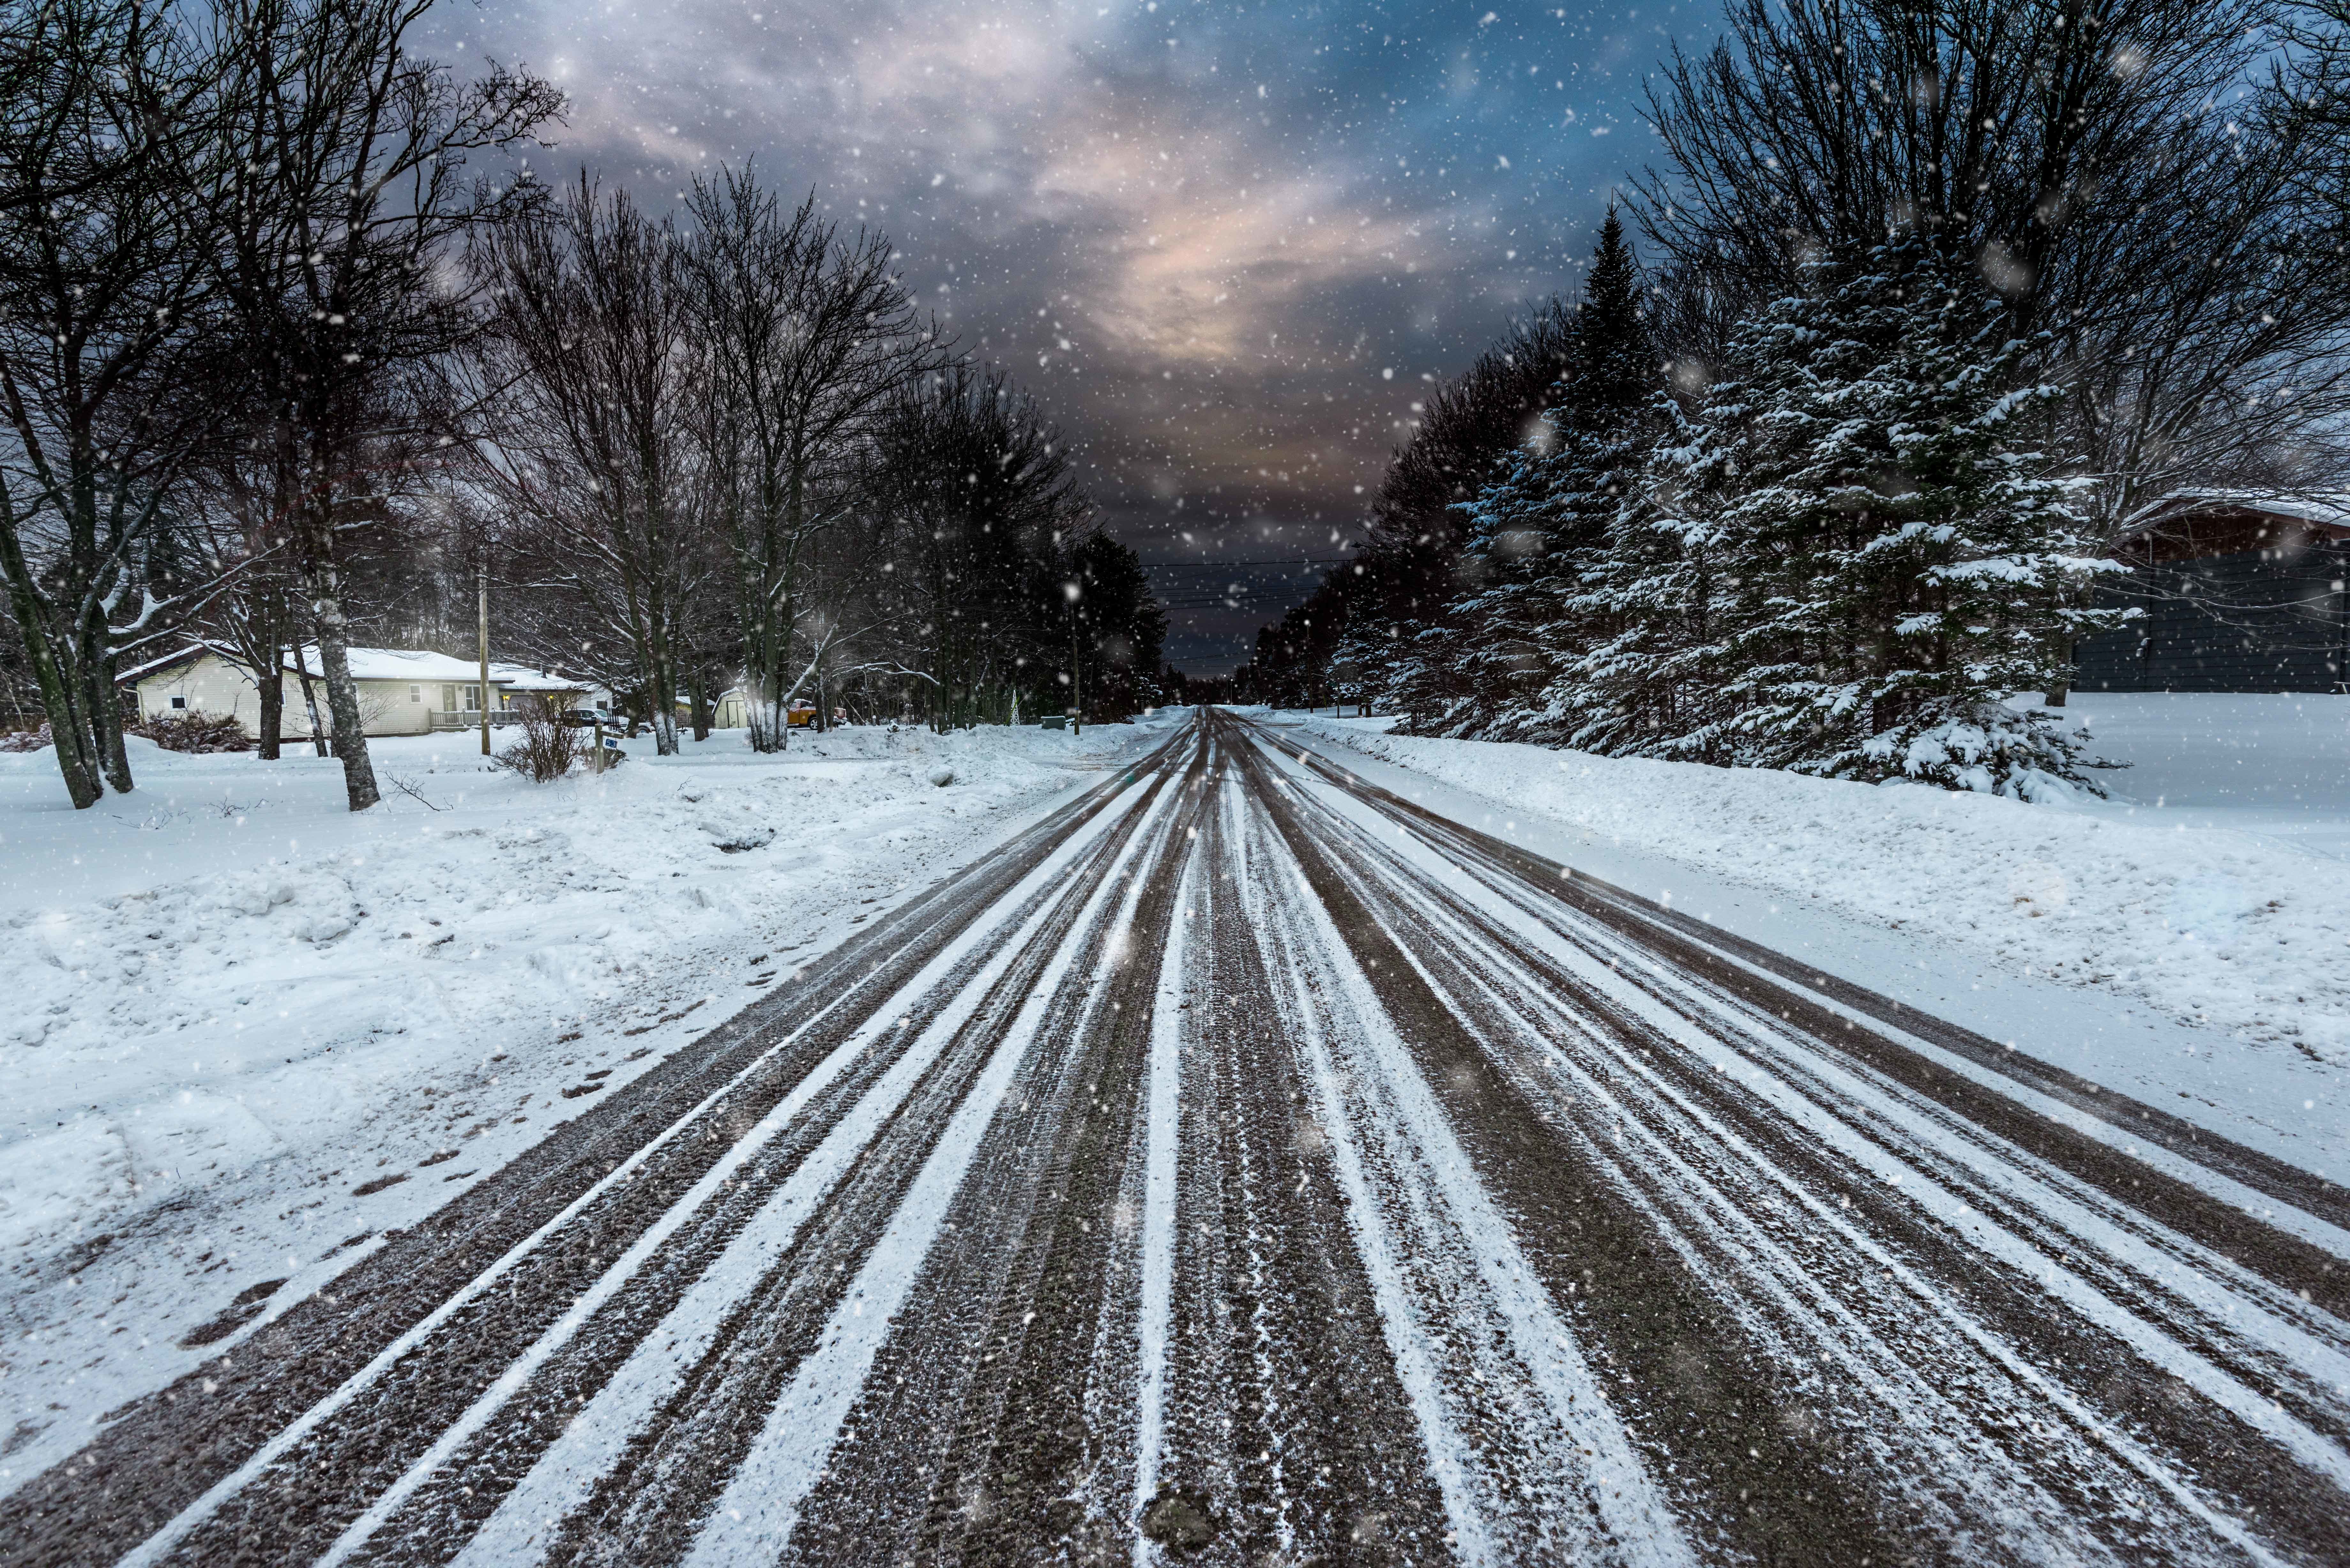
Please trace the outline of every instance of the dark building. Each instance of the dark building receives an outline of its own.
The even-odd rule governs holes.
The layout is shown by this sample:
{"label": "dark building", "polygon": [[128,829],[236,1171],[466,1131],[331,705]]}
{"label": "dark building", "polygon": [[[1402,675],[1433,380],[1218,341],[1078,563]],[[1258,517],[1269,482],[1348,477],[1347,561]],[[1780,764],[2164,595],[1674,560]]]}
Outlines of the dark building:
{"label": "dark building", "polygon": [[2247,491],[2177,492],[2134,515],[2114,553],[2134,571],[2108,587],[2109,601],[2137,607],[2144,617],[2122,631],[2083,640],[2077,648],[2076,689],[2085,691],[2342,691],[2350,679],[2350,496],[2337,504]]}

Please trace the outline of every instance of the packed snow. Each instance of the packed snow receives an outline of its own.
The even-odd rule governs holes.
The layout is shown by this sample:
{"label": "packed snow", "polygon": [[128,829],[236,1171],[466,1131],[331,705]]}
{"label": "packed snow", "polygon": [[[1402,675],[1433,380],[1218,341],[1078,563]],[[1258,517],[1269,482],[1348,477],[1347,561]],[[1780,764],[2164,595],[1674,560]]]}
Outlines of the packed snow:
{"label": "packed snow", "polygon": [[2107,776],[2115,797],[2037,805],[1900,784],[1875,786],[1768,771],[1597,756],[1523,744],[1405,738],[1384,733],[1389,720],[1307,719],[1305,727],[1326,739],[1607,844],[1637,847],[1774,894],[1967,950],[1993,966],[2147,1008],[2260,1052],[2291,1052],[2334,1080],[2350,1051],[2350,697],[2158,694],[2075,698],[2073,717],[2088,722],[2095,751],[2133,766]]}
{"label": "packed snow", "polygon": [[339,763],[305,751],[271,764],[247,754],[180,755],[132,740],[138,790],[71,812],[48,752],[0,757],[0,1059],[12,1112],[0,1126],[0,1371],[10,1400],[0,1418],[0,1491],[72,1449],[101,1412],[192,1367],[203,1352],[181,1342],[268,1281],[289,1302],[536,1142],[550,1129],[757,997],[792,981],[795,967],[1164,736],[1173,717],[1069,733],[989,727],[949,735],[865,726],[795,739],[784,756],[759,756],[732,732],[663,760],[642,741],[617,771],[542,786],[487,763],[470,732],[371,742],[386,803],[357,817],[344,810]]}

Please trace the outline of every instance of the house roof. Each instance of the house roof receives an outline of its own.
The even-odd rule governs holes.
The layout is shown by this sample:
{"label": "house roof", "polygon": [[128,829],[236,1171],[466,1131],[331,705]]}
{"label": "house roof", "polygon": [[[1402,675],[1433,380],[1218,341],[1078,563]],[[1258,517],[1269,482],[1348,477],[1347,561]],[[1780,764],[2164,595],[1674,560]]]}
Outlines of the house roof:
{"label": "house roof", "polygon": [[558,672],[493,660],[491,667],[491,681],[515,692],[584,692],[598,684],[587,679],[568,677]]}
{"label": "house roof", "polygon": [[118,683],[131,682],[172,668],[191,662],[215,649],[205,644],[192,643],[172,653],[118,672],[116,679]]}
{"label": "house roof", "polygon": [[[480,661],[423,650],[352,647],[347,652],[353,678],[362,680],[478,683]],[[597,683],[542,670],[493,660],[490,684],[514,691],[585,691]],[[212,653],[230,663],[242,663],[232,650],[220,645],[194,641],[170,654],[119,673],[119,681],[137,680]],[[311,677],[321,678],[324,672],[315,645],[307,645],[299,651]],[[299,668],[290,651],[285,659],[285,669],[291,672]]]}
{"label": "house roof", "polygon": [[[352,678],[362,680],[397,681],[479,682],[479,660],[460,659],[426,650],[351,647],[347,651]],[[307,645],[300,650],[303,663],[314,679],[324,673],[315,645]],[[298,667],[290,654],[285,667],[291,671]],[[494,668],[492,685],[500,683]]]}
{"label": "house roof", "polygon": [[2350,535],[2350,493],[2299,494],[2253,489],[2211,488],[2174,490],[2134,513],[2123,524],[2124,537],[2147,532],[2165,522],[2204,510],[2242,510],[2309,523],[2332,535]]}

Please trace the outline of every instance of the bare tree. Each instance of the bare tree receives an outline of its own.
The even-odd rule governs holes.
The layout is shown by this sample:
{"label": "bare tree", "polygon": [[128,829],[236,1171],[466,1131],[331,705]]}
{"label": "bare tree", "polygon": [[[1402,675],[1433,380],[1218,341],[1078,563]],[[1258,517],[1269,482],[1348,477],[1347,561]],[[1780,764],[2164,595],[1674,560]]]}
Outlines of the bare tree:
{"label": "bare tree", "polygon": [[598,630],[626,646],[661,755],[677,752],[676,701],[681,685],[678,627],[689,596],[695,531],[695,445],[689,424],[704,386],[680,245],[668,225],[647,217],[623,192],[605,197],[585,175],[546,209],[489,236],[474,251],[474,265],[494,299],[493,327],[472,359],[477,387],[501,389],[484,408],[474,452],[476,479],[530,539],[538,559],[575,594]]}
{"label": "bare tree", "polygon": [[230,313],[257,421],[248,467],[258,511],[285,531],[325,687],[351,810],[365,810],[379,799],[358,691],[349,671],[343,530],[381,515],[435,425],[421,375],[469,339],[477,321],[452,247],[527,210],[534,188],[465,176],[469,158],[524,143],[560,111],[560,95],[529,74],[491,66],[477,81],[460,83],[446,67],[410,53],[410,33],[432,0],[219,0],[210,10],[216,50],[231,64],[221,90],[220,137],[205,154],[232,172],[216,213],[224,234],[213,250],[215,284]]}
{"label": "bare tree", "polygon": [[856,507],[863,445],[897,389],[938,361],[937,345],[919,330],[909,295],[891,268],[891,246],[880,234],[860,231],[852,236],[818,216],[813,195],[788,214],[752,174],[723,170],[715,180],[696,180],[687,198],[697,335],[709,361],[711,393],[700,428],[712,493],[733,559],[743,665],[753,706],[752,742],[761,751],[783,748],[786,709],[800,683],[786,678],[804,618],[812,615],[833,629],[842,619],[825,589],[843,579],[813,572],[817,539]]}
{"label": "bare tree", "polygon": [[[233,450],[200,465],[191,503],[200,516],[196,537],[213,571],[231,580],[226,590],[214,597],[204,618],[205,630],[233,651],[255,680],[257,699],[256,751],[261,760],[279,760],[284,732],[284,671],[287,651],[309,639],[302,629],[299,585],[293,571],[285,523],[270,505],[275,487],[237,462]],[[327,735],[314,722],[312,737],[323,748]]]}
{"label": "bare tree", "polygon": [[2266,465],[2350,412],[2341,352],[2350,324],[2350,276],[2299,194],[2327,160],[2322,137],[2251,93],[2274,5],[2262,0],[1734,0],[1727,41],[1699,58],[1677,57],[1651,103],[1667,164],[1644,181],[1641,216],[1679,317],[1725,320],[1794,287],[1800,262],[1831,245],[1877,244],[1898,225],[1924,234],[2000,290],[2015,336],[2046,335],[2030,371],[2064,387],[2063,447],[2100,481],[2098,508],[2108,531],[2153,492]]}
{"label": "bare tree", "polygon": [[897,626],[904,667],[917,674],[934,725],[941,730],[1006,715],[1015,691],[1046,691],[1053,707],[1066,706],[1076,695],[1075,651],[1055,636],[1055,606],[1076,578],[1070,559],[1090,508],[1076,486],[1067,448],[1004,374],[958,361],[899,390],[869,456],[873,498],[893,525],[893,548],[882,574],[893,592],[884,616]]}
{"label": "bare tree", "polygon": [[5,98],[0,105],[0,403],[8,445],[0,461],[0,566],[28,664],[50,720],[59,767],[77,809],[133,784],[112,686],[116,651],[151,624],[157,610],[142,560],[210,410],[181,394],[210,321],[211,283],[200,263],[210,235],[203,193],[214,171],[187,152],[203,140],[214,62],[168,25],[162,7],[135,0],[56,0],[9,11]]}

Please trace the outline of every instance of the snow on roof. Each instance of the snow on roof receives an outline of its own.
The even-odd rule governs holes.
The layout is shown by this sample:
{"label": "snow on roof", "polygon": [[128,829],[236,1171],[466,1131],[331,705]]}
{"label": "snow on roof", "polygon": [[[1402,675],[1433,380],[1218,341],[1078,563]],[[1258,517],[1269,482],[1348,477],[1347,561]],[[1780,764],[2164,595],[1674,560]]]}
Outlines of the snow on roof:
{"label": "snow on roof", "polygon": [[589,680],[565,676],[558,672],[493,660],[491,667],[491,680],[515,692],[543,691],[566,692],[586,691],[596,684]]}
{"label": "snow on roof", "polygon": [[[352,647],[347,650],[350,671],[355,680],[388,681],[479,681],[479,660],[460,659],[426,650],[380,649]],[[315,645],[306,645],[301,651],[303,662],[313,678],[324,675]],[[288,670],[297,668],[290,655],[286,663]],[[494,672],[492,685],[500,683]]]}
{"label": "snow on roof", "polygon": [[203,643],[192,643],[170,654],[118,672],[116,679],[118,683],[132,681],[159,671],[189,662],[216,649]]}
{"label": "snow on roof", "polygon": [[2268,514],[2293,518],[2332,528],[2350,528],[2350,493],[2322,496],[2241,488],[2210,488],[2176,490],[2139,509],[2125,522],[2125,533],[2141,531],[2168,517],[2203,507],[2237,507]]}

